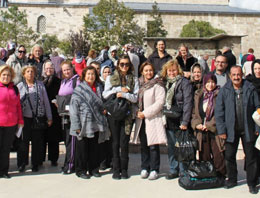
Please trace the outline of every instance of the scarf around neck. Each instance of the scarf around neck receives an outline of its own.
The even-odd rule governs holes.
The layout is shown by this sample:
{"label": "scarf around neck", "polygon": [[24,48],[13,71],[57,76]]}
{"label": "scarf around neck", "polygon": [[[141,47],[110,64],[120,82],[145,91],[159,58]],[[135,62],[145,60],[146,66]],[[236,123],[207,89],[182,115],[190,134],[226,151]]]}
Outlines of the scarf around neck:
{"label": "scarf around neck", "polygon": [[[171,108],[172,104],[172,100],[174,96],[175,93],[174,92],[177,81],[181,79],[181,77],[182,76],[178,75],[172,79],[169,79],[167,76],[166,91],[167,89],[166,97],[166,101],[165,105],[168,110]],[[170,86],[171,84],[171,88]]]}
{"label": "scarf around neck", "polygon": [[203,104],[207,103],[206,112],[205,111],[206,116],[205,117],[206,121],[210,121],[213,115],[214,110],[214,106],[213,101],[215,93],[220,89],[218,85],[214,90],[210,91],[207,91],[204,87],[203,89],[203,93],[204,95],[203,100]]}

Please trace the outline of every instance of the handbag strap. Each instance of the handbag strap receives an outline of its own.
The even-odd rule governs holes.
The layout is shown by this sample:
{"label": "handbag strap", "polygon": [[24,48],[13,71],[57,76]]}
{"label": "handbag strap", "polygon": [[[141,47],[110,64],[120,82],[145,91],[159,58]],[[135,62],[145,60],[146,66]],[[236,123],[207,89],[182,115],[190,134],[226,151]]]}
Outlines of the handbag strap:
{"label": "handbag strap", "polygon": [[35,82],[36,86],[36,113],[34,113],[33,109],[29,95],[29,88],[27,83],[25,83],[26,85],[25,84],[26,88],[26,97],[28,101],[30,108],[32,112],[33,117],[37,117],[38,115],[38,89],[37,82]]}

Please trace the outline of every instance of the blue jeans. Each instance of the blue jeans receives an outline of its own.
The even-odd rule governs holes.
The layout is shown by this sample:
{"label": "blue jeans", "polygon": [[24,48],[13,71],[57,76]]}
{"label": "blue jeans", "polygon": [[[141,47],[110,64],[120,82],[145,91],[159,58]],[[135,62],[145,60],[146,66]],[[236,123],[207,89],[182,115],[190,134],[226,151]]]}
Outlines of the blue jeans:
{"label": "blue jeans", "polygon": [[182,174],[184,172],[185,168],[185,164],[181,162],[179,162],[175,159],[174,154],[174,146],[176,142],[176,138],[174,134],[174,130],[166,130],[168,145],[168,157],[170,169],[170,173],[175,174]]}

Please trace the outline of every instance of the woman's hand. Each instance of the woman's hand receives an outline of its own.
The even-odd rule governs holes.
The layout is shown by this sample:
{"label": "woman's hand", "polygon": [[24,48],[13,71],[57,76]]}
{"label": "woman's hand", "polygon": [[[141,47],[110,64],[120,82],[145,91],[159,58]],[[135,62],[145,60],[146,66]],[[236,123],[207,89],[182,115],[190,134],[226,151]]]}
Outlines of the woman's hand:
{"label": "woman's hand", "polygon": [[205,126],[207,125],[203,125],[202,131],[203,130],[204,131],[208,131],[207,127]]}
{"label": "woman's hand", "polygon": [[118,92],[116,96],[118,97],[116,98],[121,98],[122,96],[122,92]]}
{"label": "woman's hand", "polygon": [[144,119],[145,117],[143,113],[144,112],[140,112],[140,110],[137,114],[137,117],[140,119]]}
{"label": "woman's hand", "polygon": [[127,93],[129,92],[129,89],[125,87],[122,87],[121,90],[122,92]]}
{"label": "woman's hand", "polygon": [[24,124],[18,124],[18,128],[24,127]]}
{"label": "woman's hand", "polygon": [[203,126],[204,125],[200,124],[196,126],[196,129],[201,130],[203,130]]}
{"label": "woman's hand", "polygon": [[53,121],[52,120],[48,120],[47,122],[49,127],[52,125]]}
{"label": "woman's hand", "polygon": [[183,125],[180,125],[180,129],[183,130],[187,130],[187,126]]}

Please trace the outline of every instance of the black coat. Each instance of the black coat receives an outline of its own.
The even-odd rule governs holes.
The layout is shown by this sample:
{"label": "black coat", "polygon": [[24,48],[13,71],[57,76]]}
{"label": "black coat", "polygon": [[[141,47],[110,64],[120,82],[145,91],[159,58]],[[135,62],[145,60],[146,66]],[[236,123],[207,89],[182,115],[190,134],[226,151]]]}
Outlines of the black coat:
{"label": "black coat", "polygon": [[191,70],[192,65],[197,62],[198,62],[197,58],[196,58],[192,56],[188,57],[185,65],[184,62],[181,56],[177,56],[176,58],[181,67],[183,71],[188,72],[192,71]]}
{"label": "black coat", "polygon": [[[227,140],[225,141],[233,143],[235,138],[235,116],[236,118],[235,111],[235,91],[233,87],[232,81],[229,81],[221,88],[217,97],[215,109],[215,115],[217,130],[217,134],[227,134]],[[243,102],[244,124],[245,134],[247,142],[251,142],[255,141],[257,137],[254,133],[259,130],[259,127],[257,126],[252,118],[253,113],[260,107],[257,93],[254,86],[249,82],[247,80],[243,80],[242,88],[243,94]]]}
{"label": "black coat", "polygon": [[164,56],[163,58],[160,58],[158,54],[158,51],[157,50],[153,52],[148,58],[148,62],[149,62],[153,65],[155,69],[155,73],[159,73],[157,72],[161,71],[162,68],[165,63],[172,59],[172,56],[170,55],[165,51]]}

